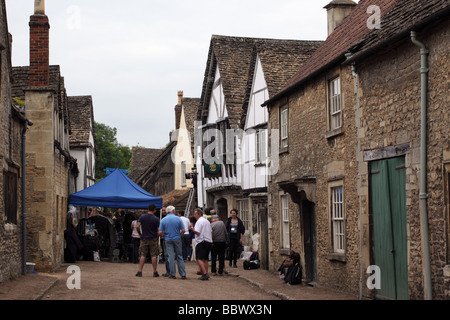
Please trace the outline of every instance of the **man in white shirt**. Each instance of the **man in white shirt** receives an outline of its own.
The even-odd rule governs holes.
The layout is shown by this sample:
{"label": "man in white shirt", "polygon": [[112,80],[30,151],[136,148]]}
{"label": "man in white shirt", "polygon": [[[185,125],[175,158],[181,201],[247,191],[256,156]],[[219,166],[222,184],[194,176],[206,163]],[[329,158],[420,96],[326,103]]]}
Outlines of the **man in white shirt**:
{"label": "man in white shirt", "polygon": [[181,219],[185,227],[185,232],[182,236],[182,253],[184,261],[186,261],[189,255],[190,256],[191,256],[190,251],[189,253],[190,245],[190,235],[189,231],[190,221],[187,217],[184,216],[184,211],[178,211],[177,214]]}
{"label": "man in white shirt", "polygon": [[203,211],[198,208],[194,210],[194,216],[196,220],[195,226],[191,229],[195,234],[196,243],[195,252],[196,256],[196,260],[202,274],[199,280],[209,280],[208,269],[208,261],[209,255],[212,245],[212,230],[210,222],[205,218],[203,216]]}

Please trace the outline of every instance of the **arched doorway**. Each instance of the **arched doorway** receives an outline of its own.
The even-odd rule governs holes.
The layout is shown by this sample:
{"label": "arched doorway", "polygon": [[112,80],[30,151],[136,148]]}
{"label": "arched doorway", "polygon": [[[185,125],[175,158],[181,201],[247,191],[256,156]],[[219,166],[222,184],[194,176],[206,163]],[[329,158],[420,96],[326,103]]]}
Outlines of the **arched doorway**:
{"label": "arched doorway", "polygon": [[216,207],[217,213],[220,219],[225,222],[227,220],[228,216],[228,204],[226,199],[225,198],[221,198],[216,201]]}

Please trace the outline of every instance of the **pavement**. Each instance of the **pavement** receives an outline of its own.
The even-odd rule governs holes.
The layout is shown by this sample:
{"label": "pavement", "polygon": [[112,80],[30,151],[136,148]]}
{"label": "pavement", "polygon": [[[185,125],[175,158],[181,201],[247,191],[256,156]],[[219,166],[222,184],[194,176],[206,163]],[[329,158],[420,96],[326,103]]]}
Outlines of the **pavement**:
{"label": "pavement", "polygon": [[[357,296],[318,286],[314,286],[304,283],[297,285],[288,285],[279,279],[278,273],[271,272],[263,269],[245,270],[242,267],[242,261],[238,261],[238,268],[227,268],[228,274],[222,278],[232,279],[236,279],[257,290],[264,296],[274,300],[358,300]],[[68,276],[66,270],[69,265],[63,265],[60,271],[53,273],[43,273],[37,272],[30,274],[22,275],[14,279],[0,283],[0,300],[52,300],[57,297],[51,294],[52,290],[57,291],[57,286],[65,286],[65,280]],[[109,268],[125,267],[133,271],[137,266],[130,263],[112,263],[107,261],[101,262],[95,262],[83,261],[79,263],[83,266],[83,272],[88,272],[90,271],[98,273],[94,268],[102,268],[102,270]],[[196,262],[186,262],[186,269],[189,274],[195,274],[196,268]],[[144,272],[150,273],[150,264],[144,268]],[[210,283],[214,281],[216,277],[211,276]],[[180,286],[188,282],[180,280]],[[197,278],[192,275],[191,279]],[[164,268],[158,267],[160,271]]]}

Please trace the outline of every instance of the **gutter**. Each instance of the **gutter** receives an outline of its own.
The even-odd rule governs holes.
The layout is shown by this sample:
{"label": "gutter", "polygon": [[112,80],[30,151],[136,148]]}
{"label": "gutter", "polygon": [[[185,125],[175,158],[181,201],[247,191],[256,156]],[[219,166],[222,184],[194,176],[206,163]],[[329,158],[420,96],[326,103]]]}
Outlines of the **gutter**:
{"label": "gutter", "polygon": [[428,197],[427,190],[427,115],[428,101],[427,97],[428,83],[428,72],[429,74],[428,59],[429,51],[427,47],[416,39],[416,32],[411,30],[411,41],[420,48],[421,62],[420,75],[421,73],[421,117],[420,140],[420,191],[419,195],[421,219],[423,255],[424,267],[424,300],[432,300],[432,286],[431,275],[428,220],[427,201]]}

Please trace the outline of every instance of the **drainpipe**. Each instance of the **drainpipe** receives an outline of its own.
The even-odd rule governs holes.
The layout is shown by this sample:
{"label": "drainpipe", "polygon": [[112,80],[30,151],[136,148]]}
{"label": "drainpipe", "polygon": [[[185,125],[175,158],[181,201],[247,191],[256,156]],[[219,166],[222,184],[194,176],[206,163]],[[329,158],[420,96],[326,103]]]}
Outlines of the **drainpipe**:
{"label": "drainpipe", "polygon": [[22,119],[24,124],[22,131],[21,139],[22,147],[22,163],[21,167],[22,175],[21,185],[22,190],[21,191],[22,197],[21,202],[22,200],[22,239],[23,243],[22,260],[23,258],[22,265],[22,274],[26,274],[26,262],[27,258],[26,251],[26,196],[26,145],[25,147],[26,141],[26,133],[28,126],[32,126],[33,124],[32,122],[26,119]]}
{"label": "drainpipe", "polygon": [[420,202],[423,252],[423,259],[425,268],[424,273],[424,300],[432,300],[432,288],[431,275],[430,258],[428,220],[427,203],[428,196],[427,191],[427,102],[428,72],[429,72],[428,63],[428,57],[429,51],[425,45],[417,40],[415,31],[411,31],[411,40],[416,46],[420,47],[421,63],[420,74],[421,72],[421,125],[420,142],[421,140],[420,156],[421,162],[420,167],[421,175],[419,200]]}
{"label": "drainpipe", "polygon": [[358,207],[358,225],[360,233],[359,255],[360,273],[360,279],[359,281],[360,291],[359,297],[362,301],[363,283],[363,276],[362,245],[363,241],[362,222],[361,208],[362,210],[361,195],[361,181],[360,158],[360,146],[359,129],[360,125],[359,118],[359,108],[360,104],[359,95],[359,76],[357,73],[356,68],[354,64],[352,64],[351,67],[353,78],[354,76],[356,107],[356,111],[355,117],[356,123],[357,143],[357,147],[356,151],[358,167],[358,174],[357,185],[359,206]]}

